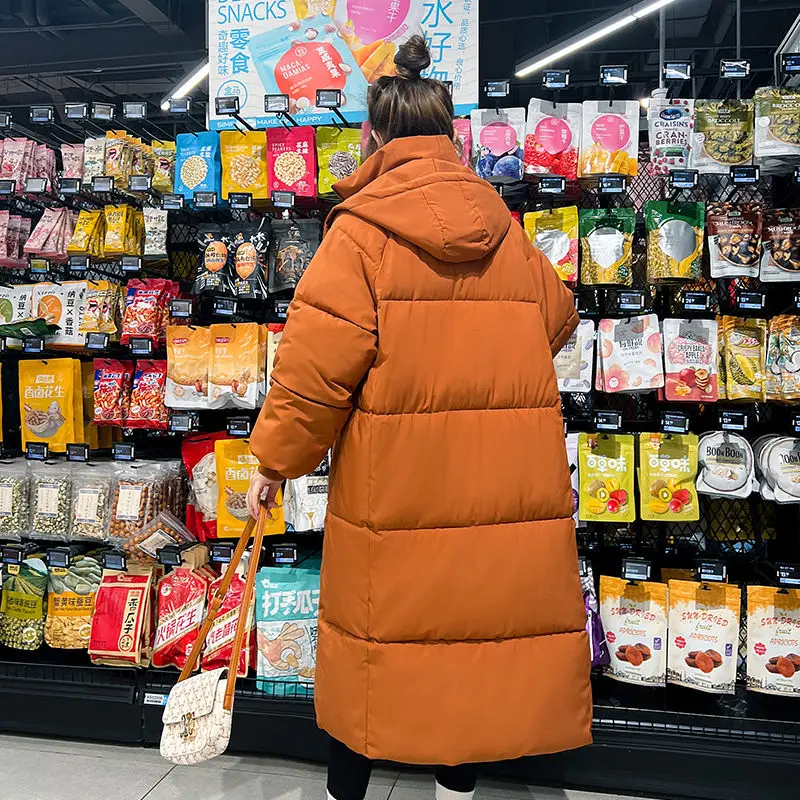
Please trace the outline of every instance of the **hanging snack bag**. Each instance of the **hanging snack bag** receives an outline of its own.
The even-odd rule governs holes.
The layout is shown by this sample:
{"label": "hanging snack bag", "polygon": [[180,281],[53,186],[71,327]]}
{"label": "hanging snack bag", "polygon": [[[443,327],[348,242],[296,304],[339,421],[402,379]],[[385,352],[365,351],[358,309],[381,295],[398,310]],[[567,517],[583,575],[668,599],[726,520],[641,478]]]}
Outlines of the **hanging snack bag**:
{"label": "hanging snack bag", "polygon": [[764,211],[762,232],[763,238],[763,250],[761,258],[760,279],[764,282],[800,282],[800,209],[777,209]]}
{"label": "hanging snack bag", "polygon": [[314,219],[276,220],[272,226],[272,239],[270,245],[269,278],[269,292],[274,293],[295,288],[311,261],[321,242],[321,223]]}
{"label": "hanging snack bag", "polygon": [[145,236],[143,257],[150,259],[162,259],[167,257],[168,215],[168,210],[146,207],[142,210]]}
{"label": "hanging snack bag", "polygon": [[2,597],[0,601],[0,643],[10,648],[29,651],[38,649],[43,644],[46,610],[45,597],[47,586],[47,569],[40,557],[28,557],[20,565],[2,564]]}
{"label": "hanging snack bag", "polygon": [[647,582],[633,583],[621,578],[600,576],[600,615],[611,655],[610,663],[605,669],[605,674],[612,679],[623,682],[657,687],[666,685],[667,593],[667,586],[661,583]]}
{"label": "hanging snack bag", "polygon": [[755,109],[755,154],[757,158],[796,156],[800,155],[800,90],[796,87],[777,88],[773,87],[761,87],[756,89],[754,97]]}
{"label": "hanging snack bag", "polygon": [[779,327],[780,343],[780,356],[779,361],[781,373],[780,388],[780,400],[795,401],[800,399],[800,317],[792,315],[784,315],[776,319]]}
{"label": "hanging snack bag", "polygon": [[97,210],[90,211],[86,210],[81,210],[71,237],[67,247],[67,254],[72,255],[102,255],[102,242],[105,238],[105,220],[103,211]]}
{"label": "hanging snack bag", "polygon": [[268,326],[267,353],[265,375],[266,391],[268,391],[269,383],[277,352],[278,347],[282,338],[285,328],[285,324],[271,323]]}
{"label": "hanging snack bag", "polygon": [[524,171],[526,175],[537,174],[548,174],[563,175],[568,181],[577,179],[582,117],[582,106],[578,103],[558,104],[536,98],[532,98],[529,102],[527,114],[527,124],[524,151]]}
{"label": "hanging snack bag", "polygon": [[136,364],[133,378],[130,403],[123,427],[130,428],[142,428],[160,430],[166,430],[168,421],[165,403],[165,387],[167,371],[167,360],[138,360]]}
{"label": "hanging snack bag", "polygon": [[791,504],[800,503],[800,440],[792,437],[780,436],[772,436],[766,445],[759,448],[758,452],[754,449],[758,470],[762,476],[761,493],[764,498],[783,504]]}
{"label": "hanging snack bag", "polygon": [[264,217],[260,223],[245,224],[237,227],[229,239],[232,283],[232,293],[238,297],[253,299],[262,299],[266,297],[268,276],[268,258],[270,238],[270,225],[268,217]]}
{"label": "hanging snack bag", "polygon": [[749,276],[754,277],[758,276],[761,259],[761,240],[762,216],[759,208],[748,205],[737,206],[730,203],[713,203],[708,205],[707,214],[708,248],[711,274],[712,278],[719,278]]}
{"label": "hanging snack bag", "polygon": [[[472,138],[471,121],[468,119],[457,118],[453,120],[453,125],[456,137],[455,142],[456,147],[462,166],[471,167],[471,162],[473,149]],[[362,137],[362,143],[359,152],[360,157],[359,164],[363,157],[364,150]]]}
{"label": "hanging snack bag", "polygon": [[256,323],[211,325],[211,356],[208,377],[209,408],[240,408],[255,409],[258,395],[259,349],[259,330]]}
{"label": "hanging snack bag", "polygon": [[661,354],[662,348],[658,318],[654,313],[621,320],[604,319],[600,321],[598,346],[601,357],[602,380],[605,392],[641,392],[665,386]]}
{"label": "hanging snack bag", "polygon": [[317,159],[319,167],[319,195],[324,196],[333,194],[333,185],[337,182],[352,175],[361,163],[361,132],[357,129],[329,127],[319,127],[316,134],[317,154]]}
{"label": "hanging snack bag", "polygon": [[76,178],[81,179],[83,176],[84,152],[84,144],[67,144],[65,143],[61,145],[61,149],[63,168],[63,178]]}
{"label": "hanging snack bag", "polygon": [[253,200],[269,198],[267,183],[266,148],[266,138],[263,131],[252,131],[242,132],[235,130],[220,132],[220,142],[222,177],[222,199],[227,200],[230,192],[242,192],[251,194]]}
{"label": "hanging snack bag", "polygon": [[630,208],[604,209],[580,209],[579,220],[582,256],[581,275],[581,283],[588,285],[599,285],[606,284],[632,286],[632,248],[636,217],[635,209]]}
{"label": "hanging snack bag", "polygon": [[479,109],[471,111],[472,139],[476,154],[475,167],[477,173],[480,177],[505,182],[523,179],[524,153],[522,144],[525,137],[525,108],[508,108],[506,109]]}
{"label": "hanging snack bag", "polygon": [[102,567],[96,558],[86,555],[76,555],[70,558],[69,567],[48,567],[47,604],[47,614],[44,631],[44,639],[49,647],[59,649],[87,649],[90,641],[94,602],[102,577]]}
{"label": "hanging snack bag", "polygon": [[20,462],[8,461],[0,461],[0,538],[7,539],[20,540],[30,529],[29,475]]}
{"label": "hanging snack bag", "polygon": [[288,129],[278,128],[270,129],[267,134],[267,154],[269,191],[293,191],[296,196],[313,198],[317,196],[316,185],[316,163],[315,130],[309,126],[299,126]]}
{"label": "hanging snack bag", "polygon": [[725,431],[708,433],[700,437],[698,444],[698,458],[699,470],[695,487],[699,493],[722,498],[748,498],[753,489],[754,477],[754,456],[750,444],[743,436]]}
{"label": "hanging snack bag", "polygon": [[696,319],[664,319],[663,324],[665,376],[665,396],[667,400],[682,402],[715,402],[718,398],[717,353],[718,334],[716,321]]}
{"label": "hanging snack bag", "polygon": [[726,584],[709,584],[686,581],[670,580],[669,585],[669,636],[667,682],[717,694],[734,694],[739,642],[739,620],[741,601],[741,591],[738,586]]}
{"label": "hanging snack bag", "polygon": [[208,375],[209,357],[211,350],[211,328],[188,326],[168,326],[167,331],[167,369],[165,399],[165,405],[169,408],[188,409],[208,407]]}
{"label": "hanging snack bag", "polygon": [[176,154],[176,143],[172,141],[153,140],[152,147],[154,163],[152,185],[153,189],[162,193],[172,193],[174,189]]}
{"label": "hanging snack bag", "polygon": [[188,200],[192,200],[195,192],[220,192],[220,173],[219,136],[217,132],[209,131],[202,131],[196,134],[179,134],[176,139],[177,153],[174,193],[181,194]]}
{"label": "hanging snack bag", "polygon": [[[201,671],[212,671],[221,667],[226,667],[230,664],[238,619],[240,615],[246,581],[243,574],[244,567],[241,563],[232,579],[221,605],[218,614],[209,631],[201,657]],[[256,667],[256,637],[254,611],[256,602],[255,593],[251,593],[251,600],[247,615],[248,622],[240,653],[237,673],[238,677],[246,677],[249,670]],[[211,583],[208,589],[208,601],[210,602],[222,581],[221,577]]]}
{"label": "hanging snack bag", "polygon": [[691,167],[703,173],[728,173],[731,166],[752,164],[754,145],[754,108],[752,100],[696,100],[695,105],[695,120],[690,159]]}
{"label": "hanging snack bag", "polygon": [[104,542],[107,538],[110,521],[110,506],[113,484],[113,473],[107,464],[86,464],[73,471],[70,517],[71,541]]}
{"label": "hanging snack bag", "polygon": [[725,351],[727,386],[726,397],[730,400],[744,399],[749,400],[765,400],[765,373],[767,334],[767,325],[764,319],[748,319],[726,316],[723,320],[725,339]]}
{"label": "hanging snack bag", "polygon": [[125,308],[123,313],[121,343],[126,346],[133,337],[151,339],[154,347],[158,346],[162,315],[162,307],[165,301],[165,293],[169,284],[163,279],[133,279],[128,282],[125,301]]}
{"label": "hanging snack bag", "polygon": [[229,256],[228,242],[227,237],[223,237],[220,227],[214,224],[198,225],[198,242],[200,246],[201,259],[192,290],[193,294],[200,294],[206,291],[228,293],[230,289],[229,284],[229,277],[227,268]]}
{"label": "hanging snack bag", "polygon": [[120,320],[120,306],[121,286],[105,280],[88,281],[82,322],[79,326],[80,333],[84,334],[88,332],[104,332],[109,334],[112,340],[118,339]]}
{"label": "hanging snack bag", "polygon": [[330,466],[330,455],[327,453],[321,464],[310,474],[299,478],[287,481],[284,508],[286,523],[296,532],[323,531],[328,499],[328,490]]}
{"label": "hanging snack bag", "polygon": [[647,201],[645,209],[645,218],[647,230],[647,256],[648,282],[675,280],[696,281],[701,279],[705,215],[704,203],[674,203],[667,201]]}
{"label": "hanging snack bag", "polygon": [[562,349],[554,358],[554,362],[559,392],[566,392],[570,393],[591,392],[592,367],[595,333],[595,326],[593,320],[581,320],[578,326]]}
{"label": "hanging snack bag", "polygon": [[698,439],[694,434],[679,435],[675,434],[645,433],[639,435],[639,468],[638,483],[640,494],[640,515],[643,520],[670,522],[690,522],[699,520],[699,506],[694,482],[697,471]]}
{"label": "hanging snack bag", "polygon": [[130,401],[130,391],[134,371],[133,362],[113,359],[96,359],[94,363],[95,368],[94,377],[94,422],[98,425],[105,425],[122,426],[127,415]]}
{"label": "hanging snack bag", "polygon": [[84,155],[82,177],[84,186],[91,186],[92,178],[104,175],[105,163],[106,137],[99,137],[86,139],[84,145]]}
{"label": "hanging snack bag", "polygon": [[75,422],[73,418],[73,407],[74,375],[72,359],[61,358],[57,359],[19,361],[19,386],[22,444],[23,452],[28,442],[47,442],[50,452],[65,452],[67,443],[75,441]]}
{"label": "hanging snack bag", "polygon": [[640,107],[637,101],[584,101],[582,117],[581,152],[579,177],[610,173],[634,176],[638,173],[638,139]]}
{"label": "hanging snack bag", "polygon": [[758,586],[747,586],[747,686],[749,690],[768,694],[800,696],[800,590]]}
{"label": "hanging snack bag", "polygon": [[561,279],[570,284],[576,284],[578,279],[578,208],[571,207],[531,212],[526,213],[523,218],[525,231],[535,246],[545,254]]}
{"label": "hanging snack bag", "polygon": [[648,107],[648,126],[650,150],[651,152],[649,170],[652,175],[667,175],[671,170],[688,168],[693,124],[694,100],[677,98],[651,97]]}
{"label": "hanging snack bag", "polygon": [[30,499],[31,503],[31,534],[34,538],[65,541],[69,539],[70,506],[72,487],[70,465],[47,461],[31,465]]}
{"label": "hanging snack bag", "polygon": [[589,434],[580,433],[578,443],[579,470],[580,478],[579,518],[585,521],[632,522],[635,518],[635,506],[633,496],[633,479],[635,460],[633,436],[627,435]]}
{"label": "hanging snack bag", "polygon": [[148,536],[142,530],[160,511],[161,490],[159,469],[151,463],[141,461],[122,466],[117,469],[115,475],[116,480],[111,505],[111,517],[109,529],[109,540],[112,544],[122,548],[129,557],[138,553],[137,544]]}
{"label": "hanging snack bag", "polygon": [[217,439],[228,438],[226,433],[219,432],[212,434],[198,434],[184,438],[182,445],[182,458],[189,481],[190,494],[186,509],[186,525],[201,541],[216,538],[216,517],[218,490],[214,444]]}

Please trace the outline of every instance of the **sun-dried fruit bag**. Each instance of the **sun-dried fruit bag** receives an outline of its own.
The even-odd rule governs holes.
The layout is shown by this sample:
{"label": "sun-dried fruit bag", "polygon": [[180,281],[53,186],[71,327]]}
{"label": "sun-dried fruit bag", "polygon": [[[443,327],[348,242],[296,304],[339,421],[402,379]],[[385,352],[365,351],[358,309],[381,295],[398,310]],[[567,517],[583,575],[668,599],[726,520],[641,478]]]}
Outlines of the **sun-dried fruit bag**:
{"label": "sun-dried fruit bag", "polygon": [[524,151],[524,170],[526,175],[546,173],[565,176],[569,181],[577,178],[581,133],[582,107],[580,103],[558,104],[533,97],[529,102],[527,114],[527,122]]}
{"label": "sun-dried fruit bag", "polygon": [[752,691],[778,695],[800,696],[800,590],[758,586],[747,586],[747,688]]}

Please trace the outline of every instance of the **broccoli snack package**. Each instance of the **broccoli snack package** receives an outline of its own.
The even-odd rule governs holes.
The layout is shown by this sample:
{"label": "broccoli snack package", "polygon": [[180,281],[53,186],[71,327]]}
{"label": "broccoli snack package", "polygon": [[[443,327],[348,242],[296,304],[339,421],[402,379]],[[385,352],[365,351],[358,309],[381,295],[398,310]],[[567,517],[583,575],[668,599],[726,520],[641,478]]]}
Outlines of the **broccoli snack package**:
{"label": "broccoli snack package", "polygon": [[697,100],[695,104],[695,121],[690,156],[690,166],[702,173],[728,173],[731,166],[736,166],[752,164],[754,149],[754,105],[752,100]]}
{"label": "broccoli snack package", "polygon": [[475,170],[480,177],[504,182],[521,180],[523,176],[524,158],[525,112],[525,108],[509,108],[496,110],[478,109],[471,112],[472,137],[475,154]]}

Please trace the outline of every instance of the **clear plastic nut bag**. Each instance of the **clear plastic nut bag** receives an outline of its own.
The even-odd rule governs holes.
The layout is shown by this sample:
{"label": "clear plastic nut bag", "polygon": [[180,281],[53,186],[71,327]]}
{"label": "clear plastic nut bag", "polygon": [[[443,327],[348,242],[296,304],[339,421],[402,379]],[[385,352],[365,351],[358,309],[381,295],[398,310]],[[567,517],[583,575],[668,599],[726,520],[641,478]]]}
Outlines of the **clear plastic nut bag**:
{"label": "clear plastic nut bag", "polygon": [[70,530],[70,510],[72,485],[70,465],[46,461],[41,463],[31,465],[30,499],[31,511],[30,535],[34,538],[68,541]]}
{"label": "clear plastic nut bag", "polygon": [[110,465],[88,463],[74,469],[73,475],[70,513],[71,537],[73,541],[87,541],[104,542],[108,539],[111,516],[111,503],[115,486],[114,472]]}
{"label": "clear plastic nut bag", "polygon": [[30,530],[30,505],[29,494],[30,474],[26,463],[22,461],[0,461],[0,538],[18,540]]}
{"label": "clear plastic nut bag", "polygon": [[142,529],[158,513],[162,492],[160,486],[162,475],[159,466],[152,462],[140,462],[116,468],[113,495],[111,501],[111,512],[109,528],[109,542],[119,547],[129,556],[138,555],[137,544],[143,538]]}

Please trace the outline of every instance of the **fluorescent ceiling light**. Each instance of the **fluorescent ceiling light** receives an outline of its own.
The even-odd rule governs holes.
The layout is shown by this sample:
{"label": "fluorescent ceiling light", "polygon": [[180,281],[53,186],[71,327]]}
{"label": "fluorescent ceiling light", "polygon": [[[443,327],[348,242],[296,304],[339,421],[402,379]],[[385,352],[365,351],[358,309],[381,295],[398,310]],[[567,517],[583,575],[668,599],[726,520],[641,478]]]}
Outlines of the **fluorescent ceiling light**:
{"label": "fluorescent ceiling light", "polygon": [[187,95],[209,75],[210,66],[207,60],[190,73],[168,96],[164,98],[161,104],[161,108],[164,112],[169,110],[169,101],[171,98],[176,99],[181,99]]}
{"label": "fluorescent ceiling light", "polygon": [[517,65],[516,78],[525,77],[565,57],[581,50],[587,46],[617,31],[634,23],[640,19],[673,3],[676,0],[650,0],[646,2],[640,2],[596,25],[574,38],[554,47],[542,54]]}

